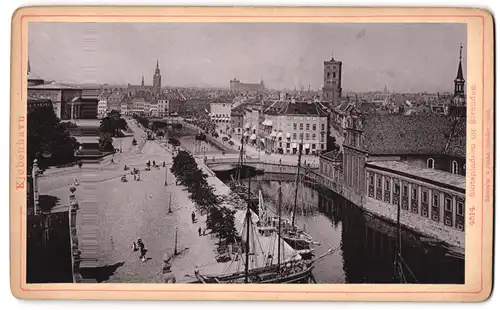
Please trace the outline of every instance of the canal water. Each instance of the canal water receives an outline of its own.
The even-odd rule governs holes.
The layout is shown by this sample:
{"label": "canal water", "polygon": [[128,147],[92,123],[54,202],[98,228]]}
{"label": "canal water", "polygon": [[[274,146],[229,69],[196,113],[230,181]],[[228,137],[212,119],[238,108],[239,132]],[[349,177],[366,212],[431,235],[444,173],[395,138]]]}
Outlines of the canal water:
{"label": "canal water", "polygon": [[[334,248],[334,253],[327,256],[315,265],[314,275],[318,283],[394,283],[394,274],[395,242],[397,235],[397,228],[394,224],[370,215],[357,206],[331,191],[307,182],[301,182],[298,187],[297,194],[296,225],[304,229],[320,244],[315,246],[315,255],[318,256]],[[402,247],[403,282],[412,283],[464,283],[464,261],[451,255],[443,247],[422,241],[417,233],[407,230],[401,231]],[[280,182],[276,181],[253,181],[255,188],[260,188],[267,204],[277,205],[278,190]],[[293,207],[295,192],[295,182],[281,182],[283,199],[282,210],[286,210],[290,214]]]}
{"label": "canal water", "polygon": [[[306,230],[318,244],[313,251],[317,257],[331,249],[335,251],[315,264],[313,272],[315,279],[318,283],[394,283],[395,240],[398,235],[396,225],[370,215],[357,206],[329,190],[308,182],[301,182],[297,188],[297,200],[296,225]],[[423,241],[417,233],[403,229],[400,234],[402,245],[401,253],[402,257],[403,283],[421,283],[464,284],[465,272],[464,260],[454,256],[441,246]],[[278,189],[281,184],[283,198],[282,210],[290,215],[294,204],[296,186],[292,176],[289,181],[270,181],[258,176],[251,180],[252,188],[261,190],[266,204],[272,208],[277,205]],[[188,149],[193,149],[194,137],[183,136],[179,139],[184,142]],[[212,145],[210,152],[220,152]],[[229,185],[230,179],[221,179]]]}

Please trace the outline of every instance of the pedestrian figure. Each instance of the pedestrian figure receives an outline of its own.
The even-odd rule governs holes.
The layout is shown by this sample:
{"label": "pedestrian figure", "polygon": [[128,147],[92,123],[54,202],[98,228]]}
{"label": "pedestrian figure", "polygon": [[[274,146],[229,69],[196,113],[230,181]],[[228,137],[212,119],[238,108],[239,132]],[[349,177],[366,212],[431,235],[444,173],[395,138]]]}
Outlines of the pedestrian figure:
{"label": "pedestrian figure", "polygon": [[82,163],[80,162],[78,162],[78,167],[81,168],[82,168]]}
{"label": "pedestrian figure", "polygon": [[153,160],[153,166],[156,166],[155,160]]}
{"label": "pedestrian figure", "polygon": [[139,239],[138,237],[137,244],[138,245],[140,252],[140,258],[142,262],[144,262],[146,261],[146,257],[145,257],[147,250],[145,247],[145,245],[140,237]]}
{"label": "pedestrian figure", "polygon": [[203,235],[206,235],[206,226],[203,230]]}
{"label": "pedestrian figure", "polygon": [[194,210],[191,215],[192,221],[192,223],[195,223],[195,215]]}
{"label": "pedestrian figure", "polygon": [[137,177],[135,173],[134,176],[134,180],[137,180]]}
{"label": "pedestrian figure", "polygon": [[163,163],[163,167],[167,166],[166,165],[165,160]]}
{"label": "pedestrian figure", "polygon": [[136,242],[134,240],[132,243],[132,248],[134,252],[138,251],[138,247]]}
{"label": "pedestrian figure", "polygon": [[201,232],[202,230],[200,226],[198,229],[199,236],[201,236]]}

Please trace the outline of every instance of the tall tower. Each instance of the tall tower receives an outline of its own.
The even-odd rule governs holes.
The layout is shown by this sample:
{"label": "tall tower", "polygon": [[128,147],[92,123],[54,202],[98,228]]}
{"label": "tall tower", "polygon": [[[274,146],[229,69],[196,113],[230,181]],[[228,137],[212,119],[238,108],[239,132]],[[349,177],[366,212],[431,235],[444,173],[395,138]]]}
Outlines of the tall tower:
{"label": "tall tower", "polygon": [[141,86],[144,87],[144,75],[142,75],[142,77]]}
{"label": "tall tower", "polygon": [[161,88],[161,75],[159,66],[159,62],[157,59],[157,63],[154,75],[153,76],[153,87],[154,89],[157,93],[160,92]]}
{"label": "tall tower", "polygon": [[458,68],[457,75],[454,81],[454,97],[460,97],[464,98],[465,96],[465,92],[464,87],[465,81],[463,76],[462,65],[462,50],[463,46],[461,44],[460,49],[459,63]]}
{"label": "tall tower", "polygon": [[332,56],[331,60],[324,61],[324,79],[323,96],[323,100],[329,102],[332,107],[336,106],[339,102],[342,94],[342,85],[341,87],[342,79],[341,80],[342,72],[342,61],[336,61]]}
{"label": "tall tower", "polygon": [[463,47],[461,44],[460,49],[459,63],[458,66],[457,75],[454,81],[454,95],[452,100],[451,105],[446,111],[445,109],[445,114],[455,117],[466,117],[466,109],[465,86],[465,80],[463,76],[462,65],[462,51]]}

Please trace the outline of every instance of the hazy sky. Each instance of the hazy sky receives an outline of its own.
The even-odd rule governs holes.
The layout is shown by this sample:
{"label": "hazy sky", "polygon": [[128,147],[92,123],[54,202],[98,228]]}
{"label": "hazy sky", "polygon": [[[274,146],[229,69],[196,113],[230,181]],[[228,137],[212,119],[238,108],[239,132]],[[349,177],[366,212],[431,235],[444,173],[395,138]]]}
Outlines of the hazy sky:
{"label": "hazy sky", "polygon": [[[259,82],[262,77],[267,87],[276,88],[310,87],[317,89],[323,86],[323,61],[333,58],[343,61],[343,90],[359,91],[383,89],[386,84],[390,90],[421,92],[453,91],[453,80],[456,76],[460,43],[466,45],[466,24],[430,24],[264,23],[29,23],[29,56],[32,72],[48,80],[83,83],[139,84],[143,73],[147,84],[152,84],[152,77],[158,58],[162,76],[162,85],[185,86],[208,86],[229,87],[229,79],[236,78],[244,82]],[[467,55],[465,47],[462,54]]]}

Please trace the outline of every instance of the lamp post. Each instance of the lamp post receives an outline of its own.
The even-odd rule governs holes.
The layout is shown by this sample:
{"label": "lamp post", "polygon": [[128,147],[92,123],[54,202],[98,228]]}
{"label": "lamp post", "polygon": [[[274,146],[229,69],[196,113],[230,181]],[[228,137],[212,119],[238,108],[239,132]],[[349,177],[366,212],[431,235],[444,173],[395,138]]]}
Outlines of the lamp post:
{"label": "lamp post", "polygon": [[174,255],[177,255],[178,254],[177,249],[177,244],[178,232],[178,228],[176,228],[175,233],[175,242],[174,251]]}

